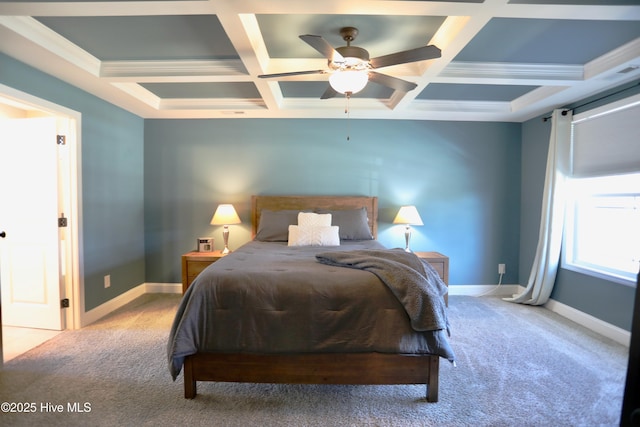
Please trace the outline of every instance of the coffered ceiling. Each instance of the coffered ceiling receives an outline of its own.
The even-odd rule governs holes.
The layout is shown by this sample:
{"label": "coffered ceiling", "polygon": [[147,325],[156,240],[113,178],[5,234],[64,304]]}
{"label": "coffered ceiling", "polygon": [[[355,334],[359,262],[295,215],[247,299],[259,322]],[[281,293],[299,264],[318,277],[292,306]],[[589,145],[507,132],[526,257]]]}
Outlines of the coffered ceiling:
{"label": "coffered ceiling", "polygon": [[[224,0],[12,1],[0,0],[0,51],[145,118],[342,118],[348,106],[350,118],[494,121],[521,122],[564,105],[618,85],[640,79],[640,0],[452,0],[448,1],[356,0]],[[404,93],[371,81],[348,101],[343,95],[320,100],[328,85],[328,74],[308,74],[276,78],[258,78],[264,74],[327,69],[327,59],[297,36],[307,34],[319,35],[334,47],[345,46],[339,28],[353,26],[360,31],[353,45],[368,49],[371,58],[433,44],[443,51],[440,58],[381,68],[376,71],[418,84],[415,89]]]}

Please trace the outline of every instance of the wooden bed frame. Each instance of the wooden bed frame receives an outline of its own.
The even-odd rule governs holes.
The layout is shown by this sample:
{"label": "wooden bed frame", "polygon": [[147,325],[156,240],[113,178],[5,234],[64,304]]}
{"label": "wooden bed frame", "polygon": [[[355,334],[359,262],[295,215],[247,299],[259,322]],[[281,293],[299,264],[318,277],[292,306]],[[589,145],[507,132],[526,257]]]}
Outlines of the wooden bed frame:
{"label": "wooden bed frame", "polygon": [[[198,381],[269,383],[306,384],[342,384],[365,385],[401,384],[426,384],[426,401],[431,402],[438,402],[439,370],[439,356],[433,355],[386,354],[380,353],[313,353],[291,354],[199,353],[186,357],[184,364],[184,398],[196,398]],[[365,207],[368,213],[369,223],[373,236],[377,237],[377,197],[325,196],[252,196],[252,235],[255,236],[260,212],[264,209],[272,210],[295,209],[352,209]]]}

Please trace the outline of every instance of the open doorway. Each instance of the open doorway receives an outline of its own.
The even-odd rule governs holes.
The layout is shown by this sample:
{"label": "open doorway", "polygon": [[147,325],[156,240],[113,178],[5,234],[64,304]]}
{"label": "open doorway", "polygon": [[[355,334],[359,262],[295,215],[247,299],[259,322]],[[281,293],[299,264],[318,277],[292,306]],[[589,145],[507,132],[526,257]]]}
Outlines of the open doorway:
{"label": "open doorway", "polygon": [[[55,274],[47,277],[32,272],[37,270],[31,265],[17,265],[20,253],[27,260],[30,247],[19,242],[18,235],[19,224],[16,219],[25,213],[24,206],[27,196],[9,192],[9,196],[20,200],[3,200],[3,209],[0,221],[10,226],[11,230],[3,230],[5,238],[0,241],[0,287],[3,297],[0,303],[2,318],[12,325],[9,330],[3,322],[4,337],[0,338],[0,350],[10,358],[47,340],[64,329],[75,329],[80,327],[84,304],[81,257],[80,200],[80,114],[76,112],[0,84],[0,128],[5,136],[15,129],[8,123],[19,123],[21,129],[36,127],[40,122],[53,123],[52,150],[43,150],[43,145],[37,146],[31,137],[26,137],[18,131],[21,146],[33,146],[39,157],[53,157],[45,163],[55,164],[53,169],[55,184],[48,189],[55,195],[47,198],[54,207],[52,214],[65,220],[55,222],[56,218],[31,220],[27,229],[36,229],[35,221],[54,225],[52,230],[46,227],[40,229],[53,234],[53,244],[46,248],[33,246],[36,263],[46,259],[48,265],[41,270],[51,270],[51,259],[54,259]],[[43,174],[41,181],[45,180],[42,169],[33,167],[34,160],[18,152],[15,145],[4,142],[3,161],[15,165],[14,170],[17,175],[23,174],[22,169]],[[49,306],[49,322],[45,316],[38,324],[32,322],[34,316],[19,316],[33,307],[38,310],[39,300],[46,301]],[[41,290],[45,286],[42,282],[53,283],[53,292],[45,296]],[[27,290],[19,288],[20,283],[14,279],[21,277],[30,284]],[[28,211],[41,210],[31,207]],[[35,238],[38,243],[45,239]],[[35,196],[39,201],[44,198]],[[68,302],[68,308],[62,308]]]}

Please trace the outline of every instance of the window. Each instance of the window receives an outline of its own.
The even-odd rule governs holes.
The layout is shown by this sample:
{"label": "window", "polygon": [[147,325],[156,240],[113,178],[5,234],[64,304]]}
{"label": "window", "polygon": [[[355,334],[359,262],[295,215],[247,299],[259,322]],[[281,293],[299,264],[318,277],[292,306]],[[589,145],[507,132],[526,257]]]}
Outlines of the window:
{"label": "window", "polygon": [[635,286],[640,263],[640,121],[640,95],[635,95],[572,117],[569,176],[567,180],[569,199],[567,205],[561,267],[625,284]]}
{"label": "window", "polygon": [[634,285],[640,264],[640,173],[632,174],[600,177],[569,179],[568,190],[572,197],[568,202],[565,226],[565,239],[563,263],[562,267],[625,284]]}

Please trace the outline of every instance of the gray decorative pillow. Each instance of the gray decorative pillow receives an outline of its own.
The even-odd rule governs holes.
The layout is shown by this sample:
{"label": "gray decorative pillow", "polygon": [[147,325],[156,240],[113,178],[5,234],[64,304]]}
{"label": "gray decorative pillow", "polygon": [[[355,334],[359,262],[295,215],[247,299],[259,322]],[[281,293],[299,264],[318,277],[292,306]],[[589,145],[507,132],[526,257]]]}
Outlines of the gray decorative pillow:
{"label": "gray decorative pillow", "polygon": [[260,215],[258,229],[254,240],[263,241],[288,241],[289,225],[297,225],[298,221],[298,216],[299,210],[282,210],[278,211],[266,210],[262,210]]}
{"label": "gray decorative pillow", "polygon": [[318,210],[317,213],[331,213],[332,217],[332,225],[339,227],[339,231],[340,239],[345,240],[373,240],[373,236],[370,229],[368,221],[367,211],[364,207],[359,209],[339,210]]}

